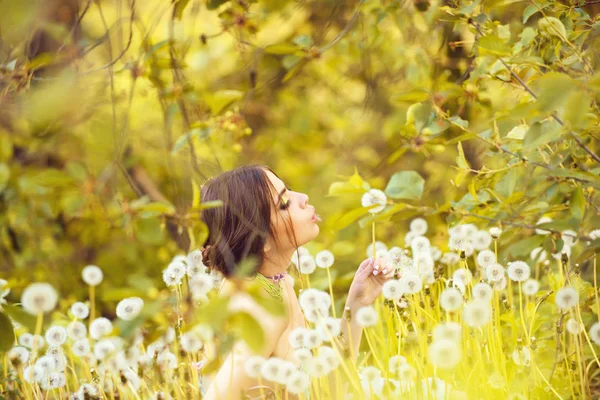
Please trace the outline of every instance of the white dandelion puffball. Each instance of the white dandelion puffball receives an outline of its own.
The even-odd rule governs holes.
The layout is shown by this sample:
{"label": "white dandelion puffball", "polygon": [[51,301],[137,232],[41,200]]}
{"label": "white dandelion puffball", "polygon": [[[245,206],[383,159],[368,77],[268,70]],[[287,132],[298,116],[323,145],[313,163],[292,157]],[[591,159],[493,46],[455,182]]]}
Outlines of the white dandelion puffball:
{"label": "white dandelion puffball", "polygon": [[415,237],[420,236],[415,233],[416,232],[410,231],[406,233],[404,238],[406,247],[410,247],[412,242]]}
{"label": "white dandelion puffball", "polygon": [[311,376],[317,378],[327,375],[330,371],[329,365],[326,360],[321,357],[317,356],[311,359],[308,364],[307,368]]}
{"label": "white dandelion puffball", "polygon": [[385,299],[392,300],[398,300],[402,296],[402,292],[401,288],[402,286],[399,280],[392,279],[384,283],[382,290],[383,295]]}
{"label": "white dandelion puffball", "polygon": [[474,300],[465,304],[463,311],[463,319],[465,323],[471,327],[476,328],[482,327],[489,323],[491,319],[492,310],[489,304],[481,301]]}
{"label": "white dandelion puffball", "polygon": [[93,339],[98,340],[112,332],[113,328],[111,321],[104,317],[100,317],[93,320],[90,325],[89,329],[90,335]]}
{"label": "white dandelion puffball", "polygon": [[172,262],[167,266],[166,271],[168,271],[175,275],[177,278],[181,279],[185,276],[187,272],[187,265],[180,261],[175,261],[173,262]]}
{"label": "white dandelion puffball", "polygon": [[600,322],[596,322],[590,327],[589,334],[590,337],[595,344],[600,345]]}
{"label": "white dandelion puffball", "polygon": [[310,288],[304,290],[300,293],[299,300],[300,307],[304,310],[308,310],[316,308],[329,308],[331,305],[331,298],[329,294],[323,291],[314,288]]}
{"label": "white dandelion puffball", "polygon": [[404,271],[413,268],[413,260],[406,254],[405,250],[399,247],[393,246],[386,254],[386,260],[388,264],[397,269]]}
{"label": "white dandelion puffball", "polygon": [[446,311],[451,312],[456,311],[462,307],[463,303],[463,297],[461,292],[457,288],[451,287],[443,290],[440,296],[440,307]]}
{"label": "white dandelion puffball", "polygon": [[462,357],[461,347],[456,342],[451,340],[441,339],[430,344],[428,351],[429,361],[438,368],[447,369],[454,368],[460,361]]}
{"label": "white dandelion puffball", "polygon": [[18,339],[18,343],[23,346],[30,348],[34,347],[33,346],[33,335],[30,333],[25,333],[21,334]]}
{"label": "white dandelion puffball", "polygon": [[16,346],[12,348],[11,348],[8,353],[9,360],[17,362],[20,364],[26,364],[29,359],[30,353],[25,347],[21,346]]}
{"label": "white dandelion puffball", "polygon": [[91,349],[89,341],[86,339],[81,339],[74,342],[71,347],[73,352],[76,356],[81,357],[85,356],[89,354]]}
{"label": "white dandelion puffball", "polygon": [[407,361],[405,357],[399,355],[395,355],[391,357],[390,358],[388,364],[388,368],[391,374],[393,375],[397,375],[401,366],[407,364]]}
{"label": "white dandelion puffball", "polygon": [[492,227],[488,230],[493,239],[497,239],[502,234],[502,230],[500,228],[496,227]]}
{"label": "white dandelion puffball", "polygon": [[590,231],[591,232],[587,235],[593,240],[600,239],[600,229],[597,229]]}
{"label": "white dandelion puffball", "polygon": [[358,324],[363,327],[368,327],[372,326],[376,324],[378,320],[378,314],[373,306],[363,306],[357,310],[355,317]]}
{"label": "white dandelion puffball", "polygon": [[495,282],[499,281],[505,277],[505,270],[503,266],[497,263],[487,266],[485,272],[486,278],[490,281],[495,281]]}
{"label": "white dandelion puffball", "polygon": [[78,340],[83,339],[85,338],[87,334],[87,330],[86,325],[79,321],[75,321],[68,324],[67,328],[67,332],[70,339],[75,341]]}
{"label": "white dandelion puffball", "polygon": [[[382,254],[387,254],[388,248],[388,246],[383,242],[379,241],[375,241],[375,249],[377,257],[381,257]],[[369,259],[373,257],[373,247],[371,243],[366,249],[366,255]]]}
{"label": "white dandelion puffball", "polygon": [[73,304],[72,305],[70,309],[71,313],[77,318],[80,319],[84,319],[88,317],[89,315],[89,309],[86,304],[85,304],[81,302],[77,302]]}
{"label": "white dandelion puffball", "polygon": [[319,268],[328,268],[332,266],[335,260],[335,258],[332,252],[328,250],[324,250],[316,254],[315,258],[316,264]]}
{"label": "white dandelion puffball", "polygon": [[177,276],[175,273],[167,269],[163,271],[162,276],[164,283],[169,287],[175,286],[179,285],[182,281],[182,277]]}
{"label": "white dandelion puffball", "polygon": [[[537,221],[536,225],[538,225],[551,222],[553,221],[553,219],[549,217],[542,217]],[[551,232],[546,230],[540,229],[536,229],[535,232],[540,235],[546,235],[550,233]]]}
{"label": "white dandelion puffball", "polygon": [[50,346],[59,346],[65,343],[67,338],[67,332],[65,328],[58,326],[52,326],[46,331],[45,338],[47,342]]}
{"label": "white dandelion puffball", "polygon": [[482,251],[489,248],[492,243],[493,239],[491,234],[487,231],[483,230],[480,230],[473,234],[472,240],[472,244],[475,250]]}
{"label": "white dandelion puffball", "polygon": [[332,317],[328,317],[321,320],[317,325],[316,329],[320,336],[323,341],[331,341],[332,338],[335,338],[340,335],[341,331],[341,319]]}
{"label": "white dandelion puffball", "polygon": [[52,311],[56,306],[58,299],[58,295],[55,289],[49,283],[32,283],[23,292],[21,299],[22,307],[29,313],[35,315]]}
{"label": "white dandelion puffball", "polygon": [[473,276],[470,270],[466,268],[461,268],[454,271],[454,272],[452,277],[454,282],[458,282],[465,286],[469,284],[471,281]]}
{"label": "white dandelion puffball", "polygon": [[436,246],[431,246],[430,252],[431,256],[431,257],[434,261],[438,261],[441,259],[442,255],[442,251]]}
{"label": "white dandelion puffball", "polygon": [[292,256],[291,261],[294,265],[298,266],[300,261],[301,261],[304,256],[309,256],[310,254],[309,250],[302,246],[299,246]]}
{"label": "white dandelion puffball", "polygon": [[523,283],[523,285],[522,289],[524,294],[529,296],[533,296],[539,291],[540,285],[538,281],[534,279],[529,279]]}
{"label": "white dandelion puffball", "polygon": [[570,318],[566,323],[565,325],[568,332],[574,335],[577,335],[581,333],[584,328],[582,324],[577,321],[574,318]]}
{"label": "white dandelion puffball", "polygon": [[456,322],[450,321],[436,325],[432,332],[433,341],[444,340],[450,340],[456,342],[460,342],[462,335],[462,325]]}
{"label": "white dandelion puffball", "polygon": [[112,353],[116,351],[117,348],[111,339],[103,339],[99,341],[94,345],[94,356],[99,360],[103,360]]}
{"label": "white dandelion puffball", "polygon": [[378,380],[382,377],[382,372],[377,368],[373,366],[365,366],[367,367],[363,367],[359,373],[361,380],[363,380],[370,383],[376,382]]}
{"label": "white dandelion puffball", "polygon": [[300,348],[304,346],[305,337],[308,333],[310,329],[303,327],[299,327],[291,331],[288,337],[288,341],[289,343],[292,348],[296,349]]}
{"label": "white dandelion puffball", "polygon": [[489,284],[485,283],[478,283],[472,287],[472,291],[473,299],[485,302],[490,302],[493,297],[493,289]]}
{"label": "white dandelion puffball", "polygon": [[129,321],[135,319],[139,315],[143,308],[144,302],[141,298],[137,297],[132,297],[121,300],[116,307],[116,315],[120,318],[124,320]]}
{"label": "white dandelion puffball", "polygon": [[57,368],[57,363],[55,358],[49,355],[44,355],[36,360],[35,365],[41,368],[44,372],[44,374],[47,374],[51,372]]}
{"label": "white dandelion puffball", "polygon": [[538,247],[533,249],[530,253],[530,258],[538,262],[544,262],[547,258],[547,252],[542,248],[544,247]]}
{"label": "white dandelion puffball", "polygon": [[572,230],[566,230],[561,233],[561,238],[564,242],[564,246],[572,247],[577,241],[577,232],[576,232]]}
{"label": "white dandelion puffball", "polygon": [[312,274],[315,271],[316,267],[316,263],[315,259],[311,256],[310,255],[306,255],[301,257],[300,262],[298,266],[300,273],[308,275]]}
{"label": "white dandelion puffball", "polygon": [[410,228],[409,226],[410,231],[415,232],[416,235],[422,236],[426,234],[428,227],[427,221],[425,219],[421,218],[414,218],[410,223]]}
{"label": "white dandelion puffball", "polygon": [[556,294],[555,299],[556,304],[560,309],[565,310],[569,310],[573,308],[578,305],[579,299],[579,294],[574,288],[570,287],[565,287],[558,290]]}
{"label": "white dandelion puffball", "polygon": [[442,255],[441,260],[442,263],[448,265],[453,265],[457,264],[460,260],[460,256],[457,254],[453,252],[447,252]]}
{"label": "white dandelion puffball", "polygon": [[[193,257],[195,261],[191,262],[188,260],[186,268],[186,272],[187,274],[190,278],[196,276],[194,275],[202,274],[206,274],[207,270],[206,266],[201,262],[203,261],[197,262],[195,259],[196,256],[193,256]],[[201,254],[200,250],[194,250],[200,253],[201,258]]]}
{"label": "white dandelion puffball", "polygon": [[513,360],[516,365],[527,366],[530,364],[531,356],[530,350],[526,347],[523,347],[519,349],[515,349],[511,355]]}
{"label": "white dandelion puffball", "polygon": [[168,350],[164,350],[157,356],[156,363],[164,370],[171,370],[176,368],[177,366],[177,357],[172,352]]}
{"label": "white dandelion puffball", "polygon": [[195,353],[199,351],[203,346],[203,342],[195,332],[191,331],[187,332],[181,336],[180,343],[183,350],[188,353]]}
{"label": "white dandelion puffball", "polygon": [[260,369],[260,373],[263,378],[269,381],[273,382],[277,382],[279,376],[281,372],[283,365],[283,360],[276,357],[271,357],[263,362]]}
{"label": "white dandelion puffball", "polygon": [[500,280],[496,281],[490,281],[490,283],[492,287],[495,291],[501,291],[505,289],[507,285],[508,281],[506,277],[504,276],[502,276]]}
{"label": "white dandelion puffball", "polygon": [[186,257],[188,267],[189,266],[197,266],[206,267],[203,263],[202,251],[199,249],[198,249],[191,251]]}
{"label": "white dandelion puffball", "polygon": [[449,239],[448,245],[450,249],[459,252],[467,249],[468,241],[465,237],[460,236],[451,235]]}
{"label": "white dandelion puffball", "polygon": [[319,348],[319,352],[318,356],[325,360],[331,371],[338,367],[341,362],[337,355],[336,351],[332,347],[328,346],[322,346]]}
{"label": "white dandelion puffball", "polygon": [[362,206],[365,207],[376,206],[369,210],[369,213],[375,214],[381,212],[385,208],[387,201],[387,197],[384,192],[378,189],[371,189],[362,196],[361,201]]}
{"label": "white dandelion puffball", "polygon": [[83,280],[87,285],[92,286],[98,286],[102,282],[103,278],[103,273],[101,269],[97,266],[93,265],[89,265],[84,267],[82,271],[82,276]]}
{"label": "white dandelion puffball", "polygon": [[485,249],[485,250],[480,251],[477,256],[477,262],[482,268],[486,268],[491,265],[496,263],[497,261],[495,253],[493,251]]}
{"label": "white dandelion puffball", "polygon": [[303,346],[309,349],[314,349],[320,346],[322,342],[322,340],[320,334],[315,330],[313,330],[309,329],[304,336],[304,339]]}
{"label": "white dandelion puffball", "polygon": [[306,391],[310,385],[311,381],[309,375],[302,371],[295,370],[287,380],[286,389],[291,393],[297,395]]}
{"label": "white dandelion puffball", "polygon": [[414,237],[410,244],[413,256],[413,257],[419,254],[425,253],[428,255],[430,254],[430,250],[431,246],[429,239],[423,236],[417,236],[415,237]]}
{"label": "white dandelion puffball", "polygon": [[420,277],[416,274],[412,273],[406,273],[401,277],[399,281],[401,286],[401,291],[405,294],[411,295],[420,292],[422,288],[422,281]]}
{"label": "white dandelion puffball", "polygon": [[526,262],[522,261],[515,261],[508,264],[507,273],[509,279],[513,281],[519,282],[523,282],[529,279],[531,270],[529,266]]}
{"label": "white dandelion puffball", "polygon": [[295,359],[299,361],[301,364],[305,364],[313,358],[313,355],[311,350],[306,348],[301,347],[303,348],[297,348],[295,349],[293,354]]}
{"label": "white dandelion puffball", "polygon": [[189,281],[189,289],[194,299],[200,299],[207,295],[213,288],[213,278],[207,274],[201,273],[193,276]]}

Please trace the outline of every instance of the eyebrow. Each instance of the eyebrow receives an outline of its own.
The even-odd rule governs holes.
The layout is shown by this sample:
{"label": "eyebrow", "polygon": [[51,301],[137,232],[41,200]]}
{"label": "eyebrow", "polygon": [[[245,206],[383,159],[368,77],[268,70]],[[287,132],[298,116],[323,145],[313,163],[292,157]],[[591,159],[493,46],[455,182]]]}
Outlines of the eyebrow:
{"label": "eyebrow", "polygon": [[285,186],[281,191],[278,196],[278,199],[277,204],[280,204],[283,195],[287,189]]}

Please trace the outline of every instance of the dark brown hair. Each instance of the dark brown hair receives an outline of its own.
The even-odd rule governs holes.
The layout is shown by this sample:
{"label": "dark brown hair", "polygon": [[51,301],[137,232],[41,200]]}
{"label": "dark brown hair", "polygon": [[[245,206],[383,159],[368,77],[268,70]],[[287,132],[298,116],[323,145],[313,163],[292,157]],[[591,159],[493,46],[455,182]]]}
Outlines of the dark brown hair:
{"label": "dark brown hair", "polygon": [[[267,238],[272,237],[279,246],[279,240],[274,234],[274,228],[271,222],[272,212],[276,212],[276,205],[273,199],[274,187],[266,174],[267,170],[272,172],[277,176],[269,167],[258,165],[245,165],[223,173],[206,181],[201,188],[201,202],[220,200],[224,202],[221,207],[207,209],[202,212],[202,219],[209,228],[209,235],[204,244],[203,263],[210,268],[218,270],[226,277],[234,275],[240,262],[251,257],[255,263],[255,272],[265,259],[264,248]],[[296,243],[291,220],[285,222],[287,235]]]}

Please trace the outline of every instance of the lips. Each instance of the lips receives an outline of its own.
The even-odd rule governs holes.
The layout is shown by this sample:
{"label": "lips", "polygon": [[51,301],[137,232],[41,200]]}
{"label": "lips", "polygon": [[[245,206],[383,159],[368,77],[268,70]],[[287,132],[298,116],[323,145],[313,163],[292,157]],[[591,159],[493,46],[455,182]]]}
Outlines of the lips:
{"label": "lips", "polygon": [[312,221],[316,222],[317,221],[321,221],[321,219],[319,215],[315,213],[312,218]]}

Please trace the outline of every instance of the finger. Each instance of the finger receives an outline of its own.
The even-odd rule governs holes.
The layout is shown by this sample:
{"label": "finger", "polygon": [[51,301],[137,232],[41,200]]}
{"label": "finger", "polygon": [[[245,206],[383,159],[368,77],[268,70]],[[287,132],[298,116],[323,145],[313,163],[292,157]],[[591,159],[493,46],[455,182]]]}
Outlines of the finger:
{"label": "finger", "polygon": [[374,272],[374,264],[371,259],[368,259],[366,264],[363,269],[356,274],[359,278],[360,279],[365,279]]}
{"label": "finger", "polygon": [[357,270],[357,273],[365,269],[371,261],[371,258],[368,258],[363,261],[362,261]]}

